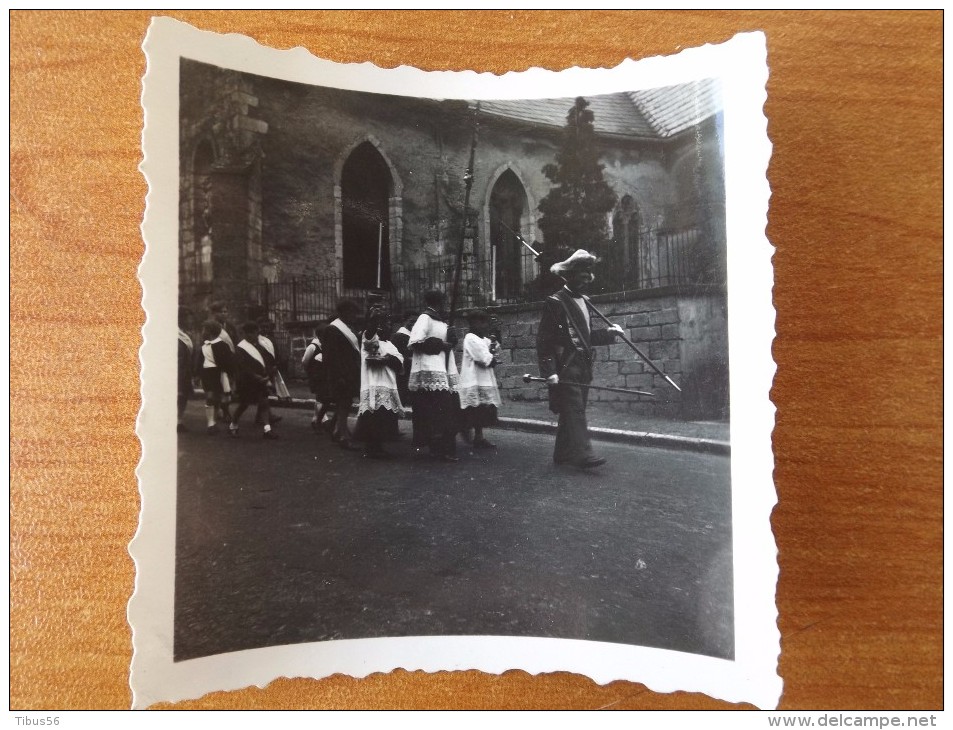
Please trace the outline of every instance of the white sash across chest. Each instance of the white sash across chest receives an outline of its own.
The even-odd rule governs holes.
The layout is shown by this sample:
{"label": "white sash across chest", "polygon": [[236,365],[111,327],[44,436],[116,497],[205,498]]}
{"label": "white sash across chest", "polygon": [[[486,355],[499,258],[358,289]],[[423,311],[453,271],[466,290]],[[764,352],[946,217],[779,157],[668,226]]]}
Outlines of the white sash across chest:
{"label": "white sash across chest", "polygon": [[246,340],[241,340],[238,345],[238,348],[244,351],[261,365],[262,369],[265,369],[265,362],[259,350],[252,344]]}
{"label": "white sash across chest", "polygon": [[213,340],[205,340],[201,348],[201,351],[204,359],[203,362],[203,368],[213,368],[218,367],[218,363],[215,361],[213,348],[212,346],[216,343],[223,341],[217,337]]}
{"label": "white sash across chest", "polygon": [[335,319],[329,324],[339,330],[348,340],[354,349],[359,353],[362,352],[356,336],[350,328],[340,319]]}
{"label": "white sash across chest", "polygon": [[264,348],[270,355],[273,359],[275,356],[275,350],[273,342],[269,339],[265,337],[260,335],[258,339],[258,344]]}
{"label": "white sash across chest", "polygon": [[178,338],[187,348],[190,355],[193,353],[193,349],[194,345],[191,337],[180,329],[178,331]]}

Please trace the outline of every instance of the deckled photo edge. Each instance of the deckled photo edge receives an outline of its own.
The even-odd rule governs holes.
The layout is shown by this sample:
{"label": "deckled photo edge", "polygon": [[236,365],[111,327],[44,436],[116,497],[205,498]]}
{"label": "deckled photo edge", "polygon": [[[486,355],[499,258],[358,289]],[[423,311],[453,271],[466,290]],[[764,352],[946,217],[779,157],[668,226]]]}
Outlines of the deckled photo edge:
{"label": "deckled photo edge", "polygon": [[[771,249],[765,234],[769,189],[766,176],[770,150],[763,111],[767,73],[764,35],[747,33],[720,45],[684,50],[681,55],[626,62],[615,69],[551,71],[536,69],[497,76],[467,72],[425,72],[407,67],[387,71],[367,64],[343,66],[314,58],[302,48],[277,52],[242,36],[223,36],[196,30],[171,19],[155,19],[146,40],[147,67],[142,96],[145,118],[142,171],[149,186],[143,229],[146,250],[140,270],[146,316],[141,352],[143,405],[136,425],[143,451],[138,470],[142,508],[139,528],[129,548],[137,568],[135,591],[127,608],[135,645],[130,680],[135,708],[196,697],[211,691],[266,685],[276,677],[323,677],[340,671],[356,677],[394,669],[478,669],[495,673],[515,668],[537,673],[562,670],[582,673],[602,684],[620,679],[640,682],[657,692],[700,691],[731,702],[751,702],[763,708],[775,707],[782,691],[776,663],[780,647],[774,592],[779,568],[769,517],[776,501],[771,446],[774,407],[768,398],[775,367],[771,354],[773,327]],[[736,109],[751,123],[740,138],[732,136],[736,120],[725,120],[725,162],[729,274],[751,273],[754,289],[728,288],[731,367],[732,514],[734,529],[736,658],[733,662],[657,649],[561,639],[469,636],[348,640],[257,649],[174,663],[171,658],[174,573],[176,453],[172,413],[166,393],[171,393],[175,375],[161,364],[171,361],[172,316],[178,289],[177,246],[178,160],[178,60],[181,56],[264,76],[348,89],[394,94],[394,77],[401,77],[402,94],[439,98],[554,98],[666,85],[709,75],[716,66],[726,92],[726,118]],[[738,211],[737,185],[748,186],[747,212]],[[732,234],[748,237],[742,263]],[[743,342],[747,367],[737,367],[736,345]],[[742,67],[740,82],[728,76]],[[739,539],[759,550],[740,549]],[[736,488],[743,484],[756,488],[754,493]],[[742,422],[739,412],[752,416]]]}

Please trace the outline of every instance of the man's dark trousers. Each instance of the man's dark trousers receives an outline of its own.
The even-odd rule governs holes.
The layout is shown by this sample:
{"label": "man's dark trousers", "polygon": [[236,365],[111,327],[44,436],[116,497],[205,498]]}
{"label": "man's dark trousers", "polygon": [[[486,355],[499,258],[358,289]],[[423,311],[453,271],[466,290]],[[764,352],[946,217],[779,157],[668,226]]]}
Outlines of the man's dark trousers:
{"label": "man's dark trousers", "polygon": [[[586,414],[589,389],[561,383],[551,388],[551,396],[557,405],[559,417],[553,460],[557,463],[580,464],[593,455],[588,429]],[[589,378],[578,368],[569,366],[559,378],[574,382],[588,382]]]}

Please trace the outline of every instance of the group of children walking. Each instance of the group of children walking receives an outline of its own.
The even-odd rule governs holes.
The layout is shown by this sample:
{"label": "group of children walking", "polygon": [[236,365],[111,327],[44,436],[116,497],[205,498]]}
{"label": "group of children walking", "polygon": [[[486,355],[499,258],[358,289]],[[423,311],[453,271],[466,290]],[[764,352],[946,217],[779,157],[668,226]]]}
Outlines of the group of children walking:
{"label": "group of children walking", "polygon": [[[468,314],[469,331],[462,342],[462,360],[458,369],[455,351],[458,341],[456,330],[448,324],[443,293],[434,289],[424,294],[425,310],[418,315],[407,315],[396,332],[380,306],[372,305],[361,323],[361,309],[355,301],[345,299],[338,303],[337,315],[307,347],[301,360],[315,401],[312,428],[330,431],[332,440],[344,449],[355,449],[353,441],[363,441],[365,458],[391,459],[383,444],[398,437],[398,422],[408,405],[412,410],[414,456],[430,456],[448,462],[457,462],[456,437],[462,432],[475,449],[496,449],[485,437],[484,428],[495,424],[501,402],[494,368],[499,362],[499,343],[490,335],[491,319],[484,310]],[[185,429],[182,420],[196,369],[205,393],[208,433],[217,433],[219,416],[231,436],[238,437],[238,420],[252,404],[265,438],[276,438],[268,403],[269,392],[284,386],[276,366],[274,343],[259,332],[257,323],[247,322],[237,345],[221,307],[202,327],[202,343],[196,356],[188,331],[191,313],[181,307],[179,313],[179,430]],[[354,400],[358,398],[358,419],[354,435],[349,429],[348,416]]]}
{"label": "group of children walking", "polygon": [[426,309],[417,319],[410,334],[409,343],[413,353],[412,365],[409,372],[408,387],[413,405],[414,447],[417,455],[428,449],[433,456],[448,461],[456,461],[456,434],[462,430],[474,432],[472,444],[475,449],[494,449],[485,437],[482,428],[496,424],[498,406],[502,405],[493,368],[498,362],[498,345],[489,337],[490,317],[483,311],[470,312],[468,319],[470,329],[463,341],[461,366],[458,371],[454,352],[457,342],[456,333],[448,324],[443,313],[444,297],[441,291],[433,290],[425,294]]}
{"label": "group of children walking", "polygon": [[249,322],[243,325],[240,340],[227,324],[227,310],[222,306],[213,307],[213,317],[202,324],[201,335],[202,343],[197,351],[188,332],[191,325],[191,312],[187,308],[179,307],[178,432],[186,430],[183,419],[187,402],[193,391],[193,376],[197,376],[205,396],[206,429],[208,434],[218,434],[220,423],[227,427],[227,433],[234,438],[239,437],[239,421],[249,407],[256,406],[255,422],[262,427],[263,438],[269,439],[278,438],[272,427],[280,418],[271,416],[268,397],[273,389],[280,393],[284,385],[277,368],[274,342],[261,333],[258,322]]}
{"label": "group of children walking", "polygon": [[[435,289],[424,294],[426,309],[418,315],[406,315],[396,333],[380,306],[371,306],[361,328],[358,324],[361,309],[351,300],[342,300],[337,307],[337,316],[307,348],[302,359],[316,403],[311,425],[315,428],[330,427],[332,438],[342,449],[354,448],[352,440],[364,441],[364,457],[380,459],[392,458],[383,445],[398,436],[398,420],[408,406],[412,407],[413,445],[415,456],[429,455],[445,461],[456,462],[456,435],[473,431],[472,446],[476,449],[496,448],[484,437],[483,428],[495,424],[501,402],[493,368],[498,362],[498,345],[489,337],[490,317],[485,311],[474,311],[468,317],[470,330],[464,339],[462,363],[458,370],[454,349],[458,343],[455,330],[447,324],[443,293]],[[347,416],[354,399],[358,398],[358,417],[355,434],[349,432]]]}

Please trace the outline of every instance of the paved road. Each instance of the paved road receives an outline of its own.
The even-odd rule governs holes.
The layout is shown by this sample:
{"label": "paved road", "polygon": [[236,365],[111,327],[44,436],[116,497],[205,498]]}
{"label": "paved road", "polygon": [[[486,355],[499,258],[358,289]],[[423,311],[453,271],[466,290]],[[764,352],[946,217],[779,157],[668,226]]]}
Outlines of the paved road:
{"label": "paved road", "polygon": [[263,441],[247,419],[241,440],[204,434],[202,403],[189,406],[189,432],[180,434],[175,609],[175,656],[182,659],[264,646],[342,638],[421,635],[513,635],[584,639],[645,645],[722,657],[733,656],[729,461],[727,457],[612,444],[596,444],[609,463],[594,474],[571,471],[551,464],[552,436],[488,430],[499,451],[489,454],[462,449],[460,464],[413,460],[409,454],[410,423],[402,422],[403,440],[389,447],[402,457],[391,462],[365,461],[358,452],[344,452],[309,428],[307,412],[284,410],[278,441]]}

